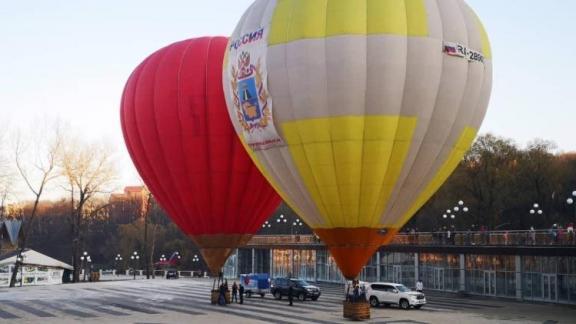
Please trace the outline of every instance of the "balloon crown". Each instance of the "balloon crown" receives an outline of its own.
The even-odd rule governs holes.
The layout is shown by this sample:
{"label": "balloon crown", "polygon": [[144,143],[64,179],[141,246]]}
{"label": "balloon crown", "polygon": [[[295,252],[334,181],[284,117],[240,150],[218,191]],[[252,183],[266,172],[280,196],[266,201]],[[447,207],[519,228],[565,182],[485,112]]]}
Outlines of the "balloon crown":
{"label": "balloon crown", "polygon": [[250,61],[251,61],[250,53],[248,52],[242,52],[238,59],[238,64],[240,73],[239,78],[245,78],[251,75],[253,71],[253,66],[252,66]]}

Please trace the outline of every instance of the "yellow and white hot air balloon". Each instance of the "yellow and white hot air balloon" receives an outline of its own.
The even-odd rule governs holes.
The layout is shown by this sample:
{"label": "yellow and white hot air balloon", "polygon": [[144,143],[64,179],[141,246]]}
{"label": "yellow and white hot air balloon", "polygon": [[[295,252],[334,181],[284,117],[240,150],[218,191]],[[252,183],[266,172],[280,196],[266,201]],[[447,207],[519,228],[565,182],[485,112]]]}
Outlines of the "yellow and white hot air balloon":
{"label": "yellow and white hot air balloon", "polygon": [[349,279],[354,278],[376,249],[387,242],[421,207],[449,177],[474,139],[485,115],[490,96],[492,79],[492,59],[488,37],[478,17],[463,0],[256,0],[244,14],[231,37],[224,65],[224,88],[230,115],[236,130],[260,169],[284,199],[315,231],[327,245],[343,273]]}

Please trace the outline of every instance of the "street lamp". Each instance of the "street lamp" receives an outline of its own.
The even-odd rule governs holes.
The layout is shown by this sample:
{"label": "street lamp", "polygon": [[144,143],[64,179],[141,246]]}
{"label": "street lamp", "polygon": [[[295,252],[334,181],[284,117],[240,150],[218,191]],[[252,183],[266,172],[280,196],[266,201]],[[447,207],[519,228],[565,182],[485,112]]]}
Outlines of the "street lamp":
{"label": "street lamp", "polygon": [[287,221],[287,220],[283,214],[282,213],[279,217],[279,218],[276,219],[277,223],[286,223]]}
{"label": "street lamp", "polygon": [[91,256],[88,255],[87,258],[87,264],[86,262],[87,271],[85,272],[90,272],[91,274],[92,266],[91,262],[92,264]]}
{"label": "street lamp", "polygon": [[269,221],[265,221],[265,222],[262,226],[262,228],[269,228],[271,227],[271,223],[270,225]]}
{"label": "street lamp", "polygon": [[[566,201],[568,205],[574,206],[574,214],[576,218],[576,206],[575,202],[576,195],[576,191],[573,191],[572,193],[572,197],[568,198]],[[575,198],[573,198],[574,196]]]}
{"label": "street lamp", "polygon": [[538,203],[534,203],[533,205],[533,209],[532,209],[528,212],[533,215],[535,214],[542,215],[544,210],[540,209],[540,205]]}
{"label": "street lamp", "polygon": [[159,260],[161,261],[159,262],[165,262],[167,260],[164,254],[162,254]]}
{"label": "street lamp", "polygon": [[192,259],[192,262],[199,262],[199,258],[198,255],[195,254]]}
{"label": "street lamp", "polygon": [[136,266],[138,261],[140,257],[136,251],[134,251],[130,258],[133,262],[133,278],[135,281],[136,277]]}
{"label": "street lamp", "polygon": [[[470,210],[469,209],[465,204],[463,200],[459,200],[456,206],[455,206],[451,209],[447,209],[445,213],[441,216],[444,220],[448,220],[449,219],[453,221],[456,219],[457,213],[461,212],[466,213]],[[450,226],[455,229],[455,227],[454,223]]]}
{"label": "street lamp", "polygon": [[20,283],[20,287],[22,287],[24,278],[23,277],[23,261],[26,257],[26,255],[18,255],[16,259],[20,266],[20,276],[21,274]]}
{"label": "street lamp", "polygon": [[[81,268],[83,271],[84,272],[83,277],[83,281],[86,281],[86,274],[87,270],[88,262],[91,262],[91,259],[87,251],[84,251],[80,258],[81,262]],[[85,260],[86,262],[86,263],[84,262]]]}
{"label": "street lamp", "polygon": [[291,233],[293,236],[294,227],[296,227],[296,234],[298,234],[298,227],[304,226],[303,225],[302,221],[298,218],[297,217],[295,221],[293,221],[291,229]]}
{"label": "street lamp", "polygon": [[116,254],[118,255],[115,258],[114,269],[117,273],[118,269],[118,263],[122,261],[123,259],[120,254]]}

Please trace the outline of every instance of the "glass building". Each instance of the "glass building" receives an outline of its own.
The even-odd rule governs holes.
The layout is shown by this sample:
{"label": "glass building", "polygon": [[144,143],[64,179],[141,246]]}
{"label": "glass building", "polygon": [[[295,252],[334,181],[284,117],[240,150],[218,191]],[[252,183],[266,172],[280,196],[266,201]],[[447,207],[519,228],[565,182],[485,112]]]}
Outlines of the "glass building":
{"label": "glass building", "polygon": [[[576,256],[559,257],[508,255],[460,254],[436,253],[409,253],[389,252],[382,250],[375,254],[361,272],[360,280],[371,282],[381,281],[402,283],[408,287],[415,287],[416,282],[420,277],[426,290],[467,293],[472,295],[491,296],[531,301],[576,304]],[[225,275],[230,278],[237,277],[242,273],[270,273],[271,277],[295,277],[318,282],[343,282],[344,280],[333,258],[325,247],[308,249],[302,248],[295,249],[279,248],[246,248],[240,249],[229,258],[225,266]]]}

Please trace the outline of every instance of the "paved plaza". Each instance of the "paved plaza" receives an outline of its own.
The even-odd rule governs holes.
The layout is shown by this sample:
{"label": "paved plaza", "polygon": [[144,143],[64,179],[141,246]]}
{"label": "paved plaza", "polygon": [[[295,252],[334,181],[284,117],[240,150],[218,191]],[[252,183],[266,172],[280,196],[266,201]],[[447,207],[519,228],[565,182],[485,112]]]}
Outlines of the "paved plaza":
{"label": "paved plaza", "polygon": [[[321,285],[323,294],[318,301],[295,302],[293,307],[289,307],[287,300],[275,300],[269,295],[264,298],[246,298],[243,305],[234,304],[224,307],[212,305],[208,302],[211,281],[206,279],[186,279],[174,280],[157,279],[153,280],[130,280],[68,285],[27,287],[14,289],[0,288],[0,323],[7,323],[147,323],[330,323],[345,322],[341,316],[342,308],[340,302],[343,289],[340,285]],[[422,309],[405,311],[395,308],[384,308],[372,309],[371,323],[576,323],[576,307],[557,305],[520,303],[493,299],[466,298],[428,293],[429,304]]]}

